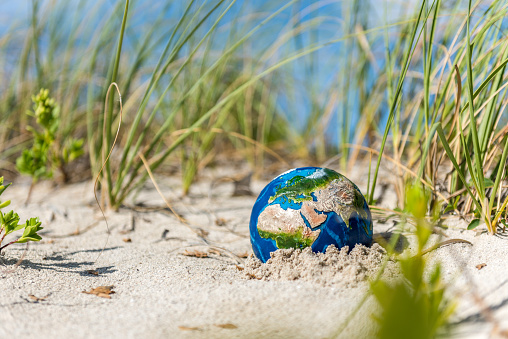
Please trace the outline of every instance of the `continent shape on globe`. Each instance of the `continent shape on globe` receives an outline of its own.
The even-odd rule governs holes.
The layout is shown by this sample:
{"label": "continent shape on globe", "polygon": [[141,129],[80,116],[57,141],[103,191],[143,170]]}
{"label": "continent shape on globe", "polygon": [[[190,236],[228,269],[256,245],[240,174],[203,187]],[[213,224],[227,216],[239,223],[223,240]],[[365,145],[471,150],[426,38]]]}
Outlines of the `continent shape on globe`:
{"label": "continent shape on globe", "polygon": [[266,262],[270,257],[270,253],[281,248],[298,248],[302,249],[310,246],[314,252],[324,252],[328,246],[332,244],[339,248],[346,246],[352,247],[358,243],[370,245],[372,240],[372,219],[367,203],[357,186],[344,176],[330,169],[315,167],[305,167],[290,170],[280,175],[269,183],[260,194],[254,205],[250,222],[250,234],[252,246],[255,254],[261,261]]}

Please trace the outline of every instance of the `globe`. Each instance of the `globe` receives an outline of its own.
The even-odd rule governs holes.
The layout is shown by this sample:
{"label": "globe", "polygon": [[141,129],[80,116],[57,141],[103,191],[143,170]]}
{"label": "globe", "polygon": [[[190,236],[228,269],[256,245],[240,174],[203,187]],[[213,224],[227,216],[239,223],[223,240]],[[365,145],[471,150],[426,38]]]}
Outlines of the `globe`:
{"label": "globe", "polygon": [[290,170],[273,179],[262,191],[258,197],[253,207],[250,221],[250,238],[254,253],[262,262],[266,262],[276,249],[293,248],[302,249],[310,246],[314,252],[324,252],[328,246],[333,244],[339,249],[347,245],[351,250],[355,244],[371,245],[372,239],[372,218],[367,202],[356,185],[344,176],[330,169],[315,167],[304,167]]}

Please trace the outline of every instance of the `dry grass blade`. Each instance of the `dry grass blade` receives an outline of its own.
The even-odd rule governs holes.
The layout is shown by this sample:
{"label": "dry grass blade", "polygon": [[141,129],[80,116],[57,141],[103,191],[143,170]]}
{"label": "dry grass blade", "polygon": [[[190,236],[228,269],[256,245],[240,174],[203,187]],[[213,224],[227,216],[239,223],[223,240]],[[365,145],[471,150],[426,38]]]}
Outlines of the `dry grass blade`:
{"label": "dry grass blade", "polygon": [[187,249],[197,247],[203,247],[203,245],[190,245],[188,246],[176,248],[170,251],[169,253],[172,253],[182,249],[183,248],[185,248],[185,251],[183,254],[184,256],[186,252],[193,255],[190,256],[194,256],[195,252],[201,253],[220,255],[225,254],[225,256],[229,257],[234,260],[235,260],[235,262],[242,265],[244,264],[244,260],[242,258],[244,257],[245,253],[241,253],[238,255],[227,249],[222,247],[210,245],[205,245],[208,247],[207,252],[197,251],[191,251]]}
{"label": "dry grass blade", "polygon": [[165,203],[166,205],[182,224],[184,225],[204,241],[207,242],[204,238],[206,235],[206,231],[202,230],[199,228],[195,228],[190,225],[186,219],[182,217],[176,212],[168,201],[163,194],[158,185],[155,179],[148,163],[146,159],[141,152],[138,154],[143,163],[148,174],[152,182],[158,193]]}
{"label": "dry grass blade", "polygon": [[[381,156],[409,174],[415,178],[420,180],[420,182],[431,189],[433,193],[437,195],[446,202],[449,203],[448,199],[432,186],[432,184],[422,178],[418,176],[418,174],[413,171],[399,162],[385,154],[382,154]],[[379,156],[380,152],[372,148],[359,145],[347,144],[346,147],[359,149],[373,153]]]}
{"label": "dry grass blade", "polygon": [[182,255],[191,257],[202,258],[208,258],[208,253],[197,250],[188,250],[186,249],[182,254]]}
{"label": "dry grass blade", "polygon": [[444,241],[437,244],[427,249],[422,251],[419,255],[424,255],[442,247],[453,244],[460,243],[464,243],[472,246],[474,245],[470,242],[466,240],[462,239],[451,239]]}
{"label": "dry grass blade", "polygon": [[235,329],[239,328],[235,325],[230,323],[226,323],[224,324],[215,324],[215,326],[220,328],[227,329]]}
{"label": "dry grass blade", "polygon": [[[107,236],[106,241],[102,249],[93,263],[95,264],[102,254],[108,242],[110,233],[109,226],[104,210],[101,204],[98,199],[97,194],[97,187],[101,173],[102,173],[110,157],[117,142],[123,118],[123,110],[121,94],[117,84],[113,82],[110,85],[106,94],[105,103],[105,108],[107,105],[110,91],[112,87],[115,87],[119,96],[120,111],[119,114],[120,118],[118,126],[114,140],[108,154],[104,160],[102,165],[96,177],[94,184],[94,197],[97,204],[99,208],[106,223],[107,229]],[[105,188],[103,187],[101,192],[105,193]]]}
{"label": "dry grass blade", "polygon": [[200,327],[196,327],[182,326],[178,326],[178,329],[182,331],[197,331],[202,329]]}
{"label": "dry grass blade", "polygon": [[50,295],[48,295],[44,297],[36,297],[35,295],[31,294],[28,297],[30,298],[31,302],[36,303],[43,301],[45,301],[48,297]]}

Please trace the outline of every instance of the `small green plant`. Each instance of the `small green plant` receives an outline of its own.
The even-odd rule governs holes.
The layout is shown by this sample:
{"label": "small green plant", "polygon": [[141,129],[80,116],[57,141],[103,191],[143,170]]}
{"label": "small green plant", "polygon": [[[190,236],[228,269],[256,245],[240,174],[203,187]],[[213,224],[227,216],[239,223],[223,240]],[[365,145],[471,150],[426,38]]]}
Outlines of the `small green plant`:
{"label": "small green plant", "polygon": [[[42,237],[36,233],[42,229],[41,224],[38,218],[31,218],[22,224],[19,223],[20,219],[19,215],[12,210],[4,214],[1,209],[6,207],[10,204],[10,200],[2,202],[0,199],[0,253],[6,247],[15,243],[24,243],[30,241],[40,241]],[[21,236],[14,240],[2,246],[2,243],[8,234],[24,229],[24,230]],[[3,185],[4,178],[0,176],[0,196],[11,184]]]}
{"label": "small green plant", "polygon": [[[425,218],[430,196],[417,185],[406,188],[406,200],[405,209],[416,222],[416,233],[418,245],[417,254],[411,257],[399,258],[401,278],[393,283],[382,280],[377,280],[371,283],[371,290],[382,310],[375,317],[379,324],[377,338],[434,338],[448,329],[449,320],[455,309],[455,304],[446,298],[445,293],[446,286],[442,281],[440,264],[431,269],[424,257],[424,249],[432,233],[432,226]],[[429,276],[424,273],[430,271]]]}
{"label": "small green plant", "polygon": [[20,173],[32,176],[34,182],[44,178],[52,178],[55,169],[59,169],[62,174],[64,183],[69,178],[63,166],[81,156],[84,152],[83,148],[84,140],[80,139],[68,138],[64,143],[58,142],[57,135],[60,125],[59,108],[54,99],[50,97],[48,89],[41,89],[38,95],[32,97],[33,105],[33,112],[27,112],[27,114],[35,118],[38,127],[27,126],[27,130],[33,135],[33,146],[29,149],[25,149],[16,161],[16,166]]}

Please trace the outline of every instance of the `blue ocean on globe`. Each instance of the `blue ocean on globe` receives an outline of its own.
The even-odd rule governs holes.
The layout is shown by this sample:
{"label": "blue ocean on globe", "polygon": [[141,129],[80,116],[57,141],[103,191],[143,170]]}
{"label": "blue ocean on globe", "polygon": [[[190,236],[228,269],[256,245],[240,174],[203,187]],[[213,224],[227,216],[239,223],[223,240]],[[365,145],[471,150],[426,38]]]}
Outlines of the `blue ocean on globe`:
{"label": "blue ocean on globe", "polygon": [[330,169],[315,167],[304,167],[290,170],[273,179],[262,191],[254,204],[250,221],[250,237],[254,253],[262,262],[266,262],[270,257],[272,252],[282,248],[297,248],[302,249],[310,246],[314,252],[325,252],[327,247],[333,244],[339,249],[347,245],[351,249],[356,244],[370,245],[372,241],[372,218],[367,202],[356,185],[344,176]]}

